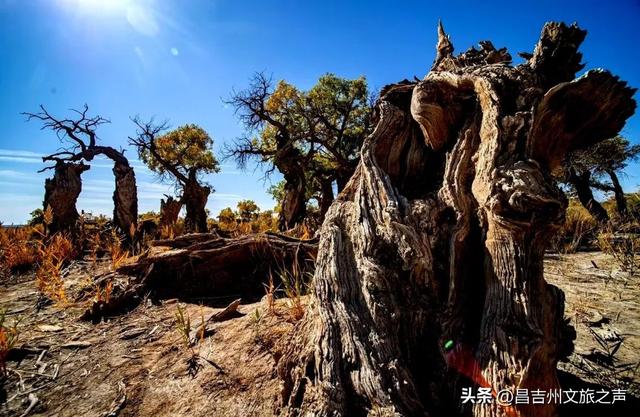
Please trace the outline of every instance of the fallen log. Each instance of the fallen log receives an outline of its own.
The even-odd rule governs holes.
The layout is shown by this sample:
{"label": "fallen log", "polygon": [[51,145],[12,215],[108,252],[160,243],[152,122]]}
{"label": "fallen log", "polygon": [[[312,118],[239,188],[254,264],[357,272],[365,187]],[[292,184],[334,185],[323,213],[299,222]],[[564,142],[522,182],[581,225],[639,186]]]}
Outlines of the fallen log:
{"label": "fallen log", "polygon": [[[246,300],[258,300],[264,293],[263,283],[287,270],[297,268],[302,272],[308,272],[312,270],[317,249],[318,239],[302,240],[276,234],[255,234],[223,239],[216,234],[197,233],[155,242],[154,247],[133,262],[122,265],[117,271],[103,276],[98,283],[99,287],[112,286],[109,300],[96,300],[82,318],[95,320],[105,316],[113,315],[136,306],[145,294],[157,299],[173,298],[217,306],[216,301],[227,301],[231,297],[241,297]],[[165,250],[159,247],[171,248]]]}

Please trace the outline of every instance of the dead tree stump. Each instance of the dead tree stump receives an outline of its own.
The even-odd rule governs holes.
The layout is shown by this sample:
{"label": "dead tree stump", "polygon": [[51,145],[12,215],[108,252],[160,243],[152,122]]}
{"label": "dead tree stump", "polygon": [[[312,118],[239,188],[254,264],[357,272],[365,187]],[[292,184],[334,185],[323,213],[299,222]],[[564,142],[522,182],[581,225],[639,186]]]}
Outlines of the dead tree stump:
{"label": "dead tree stump", "polygon": [[138,221],[137,217],[138,209],[137,191],[135,175],[133,168],[129,166],[128,161],[121,162],[117,160],[114,164],[113,171],[115,179],[115,188],[113,196],[114,206],[114,222],[128,238],[133,239]]}
{"label": "dead tree stump", "polygon": [[79,217],[76,207],[76,203],[82,187],[81,174],[91,167],[82,163],[66,163],[59,160],[54,167],[54,177],[45,180],[45,193],[43,205],[45,211],[50,208],[52,215],[51,223],[47,227],[47,232],[51,234],[61,231],[73,231],[76,227],[76,223]]}
{"label": "dead tree stump", "polygon": [[160,206],[160,214],[159,225],[162,229],[162,227],[172,226],[176,224],[180,212],[182,208],[182,203],[180,199],[176,200],[171,196],[164,195],[168,198],[165,199],[161,199]]}
{"label": "dead tree stump", "polygon": [[468,414],[476,416],[556,416],[556,406],[502,407],[493,402],[460,409],[460,388],[486,382],[495,391],[523,388],[547,390],[557,388],[556,363],[572,349],[571,330],[564,319],[564,293],[543,279],[543,253],[551,235],[562,223],[567,202],[553,178],[568,152],[615,135],[635,109],[634,90],[607,71],[595,70],[573,79],[582,66],[578,48],[586,33],[577,27],[552,22],[544,25],[539,42],[524,64],[512,67],[509,53],[486,42],[455,57],[449,38],[440,26],[437,56],[430,72],[420,81],[385,86],[377,105],[377,128],[362,146],[360,163],[349,183],[329,209],[321,230],[311,306],[286,345],[278,366],[283,381],[282,414],[294,416],[438,416]]}

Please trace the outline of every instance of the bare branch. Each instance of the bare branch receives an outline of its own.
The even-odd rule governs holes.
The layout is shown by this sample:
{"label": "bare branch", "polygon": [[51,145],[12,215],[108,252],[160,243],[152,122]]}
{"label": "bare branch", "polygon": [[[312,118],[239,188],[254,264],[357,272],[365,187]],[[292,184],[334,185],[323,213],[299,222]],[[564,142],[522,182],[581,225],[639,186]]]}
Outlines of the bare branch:
{"label": "bare branch", "polygon": [[[138,115],[130,119],[137,126],[136,135],[135,137],[128,136],[129,144],[136,147],[139,153],[146,151],[162,166],[164,170],[172,175],[179,182],[183,184],[187,183],[188,179],[187,175],[179,170],[179,161],[171,163],[161,156],[156,147],[156,141],[159,135],[168,129],[169,125],[167,119],[157,124],[153,117],[147,122],[142,121]],[[158,174],[162,181],[166,179],[163,173]]]}
{"label": "bare branch", "polygon": [[43,158],[43,161],[67,160],[76,161],[84,158],[90,159],[95,155],[96,139],[96,128],[101,125],[111,121],[100,116],[87,117],[88,107],[85,103],[82,110],[70,109],[79,116],[74,119],[59,119],[50,114],[43,105],[40,105],[40,111],[36,113],[23,112],[22,114],[27,116],[27,121],[38,120],[42,122],[41,130],[48,129],[53,130],[58,138],[63,143],[69,143],[67,147],[61,147],[62,151]]}

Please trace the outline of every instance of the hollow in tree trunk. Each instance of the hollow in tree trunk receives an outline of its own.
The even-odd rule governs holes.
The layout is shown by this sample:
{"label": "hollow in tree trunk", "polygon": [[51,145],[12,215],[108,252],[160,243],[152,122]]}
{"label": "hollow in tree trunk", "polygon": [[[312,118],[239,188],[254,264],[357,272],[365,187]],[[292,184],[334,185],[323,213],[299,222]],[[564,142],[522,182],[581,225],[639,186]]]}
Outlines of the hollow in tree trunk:
{"label": "hollow in tree trunk", "polygon": [[115,179],[115,188],[113,196],[114,206],[114,223],[129,240],[135,238],[135,232],[137,223],[138,207],[136,182],[134,170],[126,163],[115,161],[113,171]]}
{"label": "hollow in tree trunk", "polygon": [[79,215],[76,208],[76,203],[82,187],[81,177],[82,173],[91,167],[82,163],[67,163],[58,161],[54,168],[54,174],[53,178],[46,179],[45,183],[44,210],[50,208],[52,215],[51,223],[47,227],[48,234],[52,234],[60,231],[74,231]]}
{"label": "hollow in tree trunk", "polygon": [[572,331],[564,320],[563,292],[543,279],[543,253],[550,236],[562,223],[567,202],[551,175],[559,171],[566,152],[615,135],[634,111],[633,90],[606,71],[592,71],[575,80],[575,73],[582,68],[577,48],[586,34],[576,26],[552,23],[545,25],[534,52],[523,65],[510,66],[511,55],[487,42],[456,57],[448,37],[440,26],[437,57],[432,69],[420,82],[405,82],[383,88],[377,107],[377,126],[364,142],[357,171],[329,209],[321,230],[312,297],[306,314],[284,345],[277,369],[283,379],[282,410],[283,415],[345,416],[437,416],[467,414],[478,416],[556,416],[555,404],[503,407],[495,403],[460,406],[461,388],[478,384],[496,390],[557,389],[556,363],[571,350]]}

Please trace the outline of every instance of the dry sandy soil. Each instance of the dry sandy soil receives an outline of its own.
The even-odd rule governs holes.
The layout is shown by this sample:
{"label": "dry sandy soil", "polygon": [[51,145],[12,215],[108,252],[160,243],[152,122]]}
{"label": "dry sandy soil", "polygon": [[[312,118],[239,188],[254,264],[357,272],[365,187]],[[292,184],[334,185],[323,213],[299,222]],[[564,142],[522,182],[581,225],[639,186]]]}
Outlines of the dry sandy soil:
{"label": "dry sandy soil", "polygon": [[[82,303],[66,306],[40,305],[32,276],[25,275],[0,284],[0,306],[9,311],[9,321],[20,316],[20,348],[7,364],[8,376],[0,392],[0,416],[228,416],[268,416],[276,413],[279,385],[275,370],[278,342],[291,328],[285,300],[279,300],[278,314],[266,314],[265,302],[241,305],[235,317],[215,324],[214,332],[194,348],[198,359],[190,361],[194,353],[184,345],[177,327],[175,315],[179,305],[184,306],[194,328],[205,317],[227,305],[233,298],[201,300],[208,304],[202,307],[197,300],[165,300],[155,303],[148,299],[127,314],[96,324],[78,320],[85,307]],[[562,384],[565,388],[597,387],[613,388],[621,386],[628,390],[627,401],[616,406],[563,408],[563,415],[597,415],[612,411],[617,415],[637,415],[638,407],[637,397],[640,380],[640,307],[638,278],[630,278],[615,269],[612,259],[598,252],[560,256],[549,255],[545,263],[547,279],[564,290],[567,298],[566,313],[577,330],[576,350],[566,363],[560,363]],[[108,268],[105,264],[95,269],[81,262],[73,264],[66,279],[67,292],[74,297],[90,275]]]}

